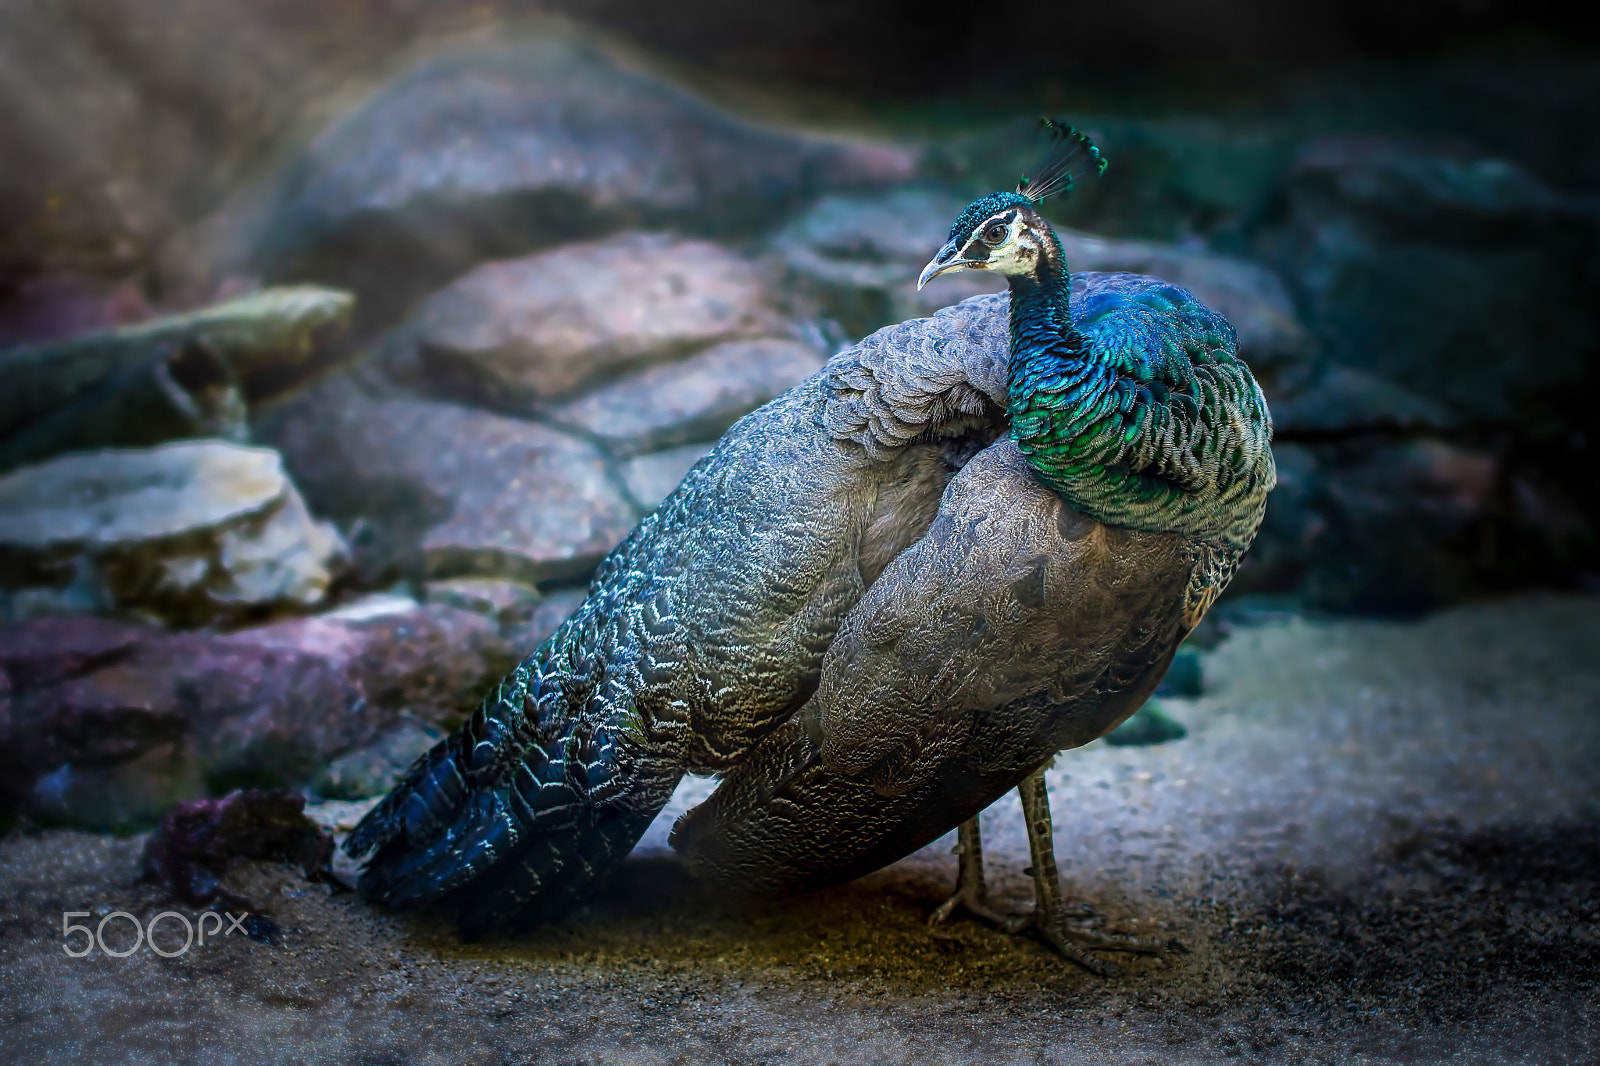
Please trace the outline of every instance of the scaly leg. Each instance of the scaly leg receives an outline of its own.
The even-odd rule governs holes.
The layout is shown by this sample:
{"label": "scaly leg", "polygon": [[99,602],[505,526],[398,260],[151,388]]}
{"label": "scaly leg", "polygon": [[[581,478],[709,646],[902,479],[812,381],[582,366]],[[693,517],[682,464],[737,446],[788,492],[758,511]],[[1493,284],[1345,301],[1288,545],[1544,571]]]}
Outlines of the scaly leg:
{"label": "scaly leg", "polygon": [[1068,923],[1063,911],[1059,875],[1053,851],[1053,831],[1043,766],[1018,786],[1030,847],[1032,865],[1029,871],[1034,881],[1036,905],[1030,923],[1047,943],[1065,957],[1102,976],[1115,974],[1115,966],[1087,954],[1084,947],[1152,954],[1171,949],[1183,950],[1177,942],[1159,938],[1103,932]]}
{"label": "scaly leg", "polygon": [[1032,927],[1055,951],[1102,977],[1116,973],[1116,967],[1087,953],[1085,947],[1143,953],[1158,953],[1165,950],[1184,950],[1176,941],[1141,936],[1105,933],[1067,922],[1063,907],[1058,870],[1053,852],[1053,833],[1043,766],[1017,786],[1030,845],[1031,866],[1028,871],[1036,887],[1034,912],[1015,918],[996,912],[987,899],[982,867],[981,840],[976,816],[959,827],[957,891],[934,912],[931,922],[949,921],[958,906],[1014,936]]}
{"label": "scaly leg", "polygon": [[955,891],[931,916],[930,924],[942,923],[950,920],[959,908],[1014,935],[1031,925],[1031,916],[1012,917],[1003,914],[994,909],[988,901],[984,875],[979,816],[976,815],[959,826],[956,853],[958,857],[958,879]]}

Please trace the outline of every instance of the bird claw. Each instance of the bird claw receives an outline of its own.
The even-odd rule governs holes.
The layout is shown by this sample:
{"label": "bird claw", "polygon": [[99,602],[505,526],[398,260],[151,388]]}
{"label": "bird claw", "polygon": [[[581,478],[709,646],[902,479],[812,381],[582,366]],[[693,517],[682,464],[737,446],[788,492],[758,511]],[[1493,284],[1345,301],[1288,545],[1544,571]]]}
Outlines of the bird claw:
{"label": "bird claw", "polygon": [[[1030,924],[1044,942],[1059,954],[1085,968],[1099,976],[1108,977],[1116,975],[1119,971],[1115,965],[1095,957],[1074,941],[1086,939],[1085,934],[1090,931],[1074,929],[1064,923],[1038,922],[1036,915],[1030,915]],[[1097,938],[1087,939],[1087,946],[1102,948],[1109,946],[1101,942]]]}
{"label": "bird claw", "polygon": [[1072,906],[1063,901],[1051,842],[1047,795],[1041,768],[1018,788],[1028,827],[1033,864],[1025,871],[1035,882],[1035,907],[1021,916],[1002,913],[990,904],[982,871],[982,847],[978,819],[972,818],[960,826],[956,853],[960,856],[956,889],[930,916],[929,925],[948,922],[960,908],[1014,937],[1031,929],[1054,951],[1101,977],[1117,974],[1117,967],[1088,953],[1088,949],[1157,954],[1166,951],[1187,952],[1179,942],[1160,938],[1106,932],[1092,927],[1105,919],[1087,902]]}
{"label": "bird claw", "polygon": [[1010,935],[1020,934],[1032,925],[1033,917],[1031,913],[1019,916],[1008,915],[993,908],[982,894],[959,889],[937,908],[929,918],[929,925],[941,924],[952,920],[958,910],[962,910]]}
{"label": "bird claw", "polygon": [[[1032,930],[1052,950],[1100,976],[1113,976],[1119,971],[1115,965],[1089,954],[1089,950],[1111,950],[1145,954],[1169,952],[1187,953],[1187,948],[1175,940],[1129,934],[1110,933],[1085,927],[1082,919],[1075,921],[1040,922],[1037,909],[1021,915],[1007,914],[993,907],[985,897],[968,891],[958,890],[940,904],[928,919],[931,926],[952,921],[961,910],[1009,935],[1016,936]],[[1089,920],[1099,920],[1098,913],[1086,904],[1079,911]]]}

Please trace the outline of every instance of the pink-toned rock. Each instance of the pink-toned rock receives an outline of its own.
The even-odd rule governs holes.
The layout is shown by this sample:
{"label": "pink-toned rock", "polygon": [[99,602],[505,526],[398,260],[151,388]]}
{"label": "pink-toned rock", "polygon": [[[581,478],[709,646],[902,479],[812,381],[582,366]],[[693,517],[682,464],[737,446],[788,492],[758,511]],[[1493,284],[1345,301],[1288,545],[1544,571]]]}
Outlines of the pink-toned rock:
{"label": "pink-toned rock", "polygon": [[669,360],[722,341],[774,332],[783,325],[766,303],[761,280],[751,262],[709,243],[641,233],[627,233],[604,240],[564,246],[529,258],[483,264],[426,301],[407,332],[415,339],[397,362],[397,373],[502,408],[565,395],[585,382],[637,366]]}
{"label": "pink-toned rock", "polygon": [[247,785],[298,787],[335,756],[369,743],[402,718],[451,726],[520,653],[505,644],[494,621],[472,612],[380,596],[332,613],[227,634],[177,633],[92,619],[48,619],[0,629],[0,664],[10,691],[8,712],[0,717],[0,794],[39,817],[92,826],[135,824],[154,816],[176,799]]}

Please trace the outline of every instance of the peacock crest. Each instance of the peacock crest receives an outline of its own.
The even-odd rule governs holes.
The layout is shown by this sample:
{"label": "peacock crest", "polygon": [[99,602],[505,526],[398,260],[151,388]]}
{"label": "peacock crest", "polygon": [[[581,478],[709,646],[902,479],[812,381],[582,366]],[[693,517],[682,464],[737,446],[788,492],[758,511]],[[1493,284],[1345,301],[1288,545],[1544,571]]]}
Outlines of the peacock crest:
{"label": "peacock crest", "polygon": [[1015,192],[1036,204],[1051,196],[1067,196],[1073,192],[1079,180],[1091,176],[1099,176],[1105,172],[1108,162],[1089,136],[1071,125],[1059,123],[1047,117],[1041,117],[1041,126],[1049,138],[1049,146],[1035,177],[1031,179],[1024,173],[1019,181]]}

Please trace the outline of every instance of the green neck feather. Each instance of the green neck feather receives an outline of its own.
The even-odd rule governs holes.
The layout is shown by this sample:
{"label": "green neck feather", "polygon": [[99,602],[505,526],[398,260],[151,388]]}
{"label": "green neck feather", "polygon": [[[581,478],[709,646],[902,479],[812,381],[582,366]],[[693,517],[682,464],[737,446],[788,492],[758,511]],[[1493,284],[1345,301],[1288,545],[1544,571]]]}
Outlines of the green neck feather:
{"label": "green neck feather", "polygon": [[1232,329],[1185,291],[1146,278],[1103,284],[1085,295],[1074,317],[1070,275],[1058,241],[1046,228],[1050,238],[1033,275],[1010,277],[1010,353],[1007,407],[1014,439],[1041,481],[1081,512],[1117,528],[1221,537],[1228,542],[1247,543],[1259,521],[1266,491],[1271,487],[1270,421],[1248,369],[1234,357]]}

